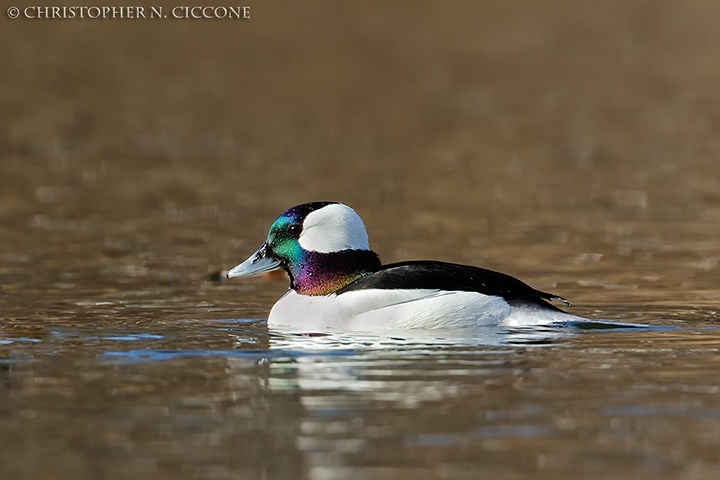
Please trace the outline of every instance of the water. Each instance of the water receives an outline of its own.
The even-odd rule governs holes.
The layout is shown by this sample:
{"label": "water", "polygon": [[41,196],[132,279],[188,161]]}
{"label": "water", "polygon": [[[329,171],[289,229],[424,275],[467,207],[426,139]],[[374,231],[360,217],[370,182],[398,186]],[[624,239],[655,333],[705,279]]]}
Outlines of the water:
{"label": "water", "polygon": [[[710,479],[720,472],[720,248],[720,144],[717,140],[720,8],[709,2],[532,2],[442,6],[428,2],[300,5],[266,1],[244,23],[135,21],[6,21],[0,33],[0,357],[0,479],[101,478],[475,478]],[[490,329],[474,332],[404,332],[302,336],[266,328],[263,319],[288,282],[267,277],[225,282],[216,274],[246,258],[262,242],[272,220],[289,205],[328,198],[352,205],[367,223],[371,244],[385,262],[425,258],[479,265],[508,273],[572,301],[571,313],[591,318],[647,325],[641,328],[589,329],[579,325],[527,330]]]}
{"label": "water", "polygon": [[567,478],[583,476],[650,478],[662,473],[684,478],[711,478],[716,472],[720,387],[713,369],[720,356],[717,326],[677,328],[548,331],[535,338],[507,331],[503,344],[483,345],[484,340],[457,342],[428,333],[411,338],[343,334],[315,337],[269,332],[260,321],[218,321],[181,321],[174,324],[113,327],[52,325],[21,337],[6,335],[2,341],[2,466],[6,478],[39,478],[57,474],[79,478],[144,478],[170,476],[207,478],[270,477],[294,478],[435,477],[474,477],[481,473],[512,477],[521,473]]}

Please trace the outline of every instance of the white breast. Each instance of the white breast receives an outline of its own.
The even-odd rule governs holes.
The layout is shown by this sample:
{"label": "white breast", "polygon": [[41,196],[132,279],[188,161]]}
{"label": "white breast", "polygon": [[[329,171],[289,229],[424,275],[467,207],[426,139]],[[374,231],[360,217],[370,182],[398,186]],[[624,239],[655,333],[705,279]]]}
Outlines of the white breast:
{"label": "white breast", "polygon": [[375,290],[350,291],[341,295],[315,296],[300,295],[291,290],[276,303],[272,309],[268,321],[269,326],[285,326],[305,330],[332,328],[359,331],[390,330],[414,328],[458,328],[488,324],[497,324],[510,315],[512,308],[501,298],[470,292],[452,292],[433,290]]}

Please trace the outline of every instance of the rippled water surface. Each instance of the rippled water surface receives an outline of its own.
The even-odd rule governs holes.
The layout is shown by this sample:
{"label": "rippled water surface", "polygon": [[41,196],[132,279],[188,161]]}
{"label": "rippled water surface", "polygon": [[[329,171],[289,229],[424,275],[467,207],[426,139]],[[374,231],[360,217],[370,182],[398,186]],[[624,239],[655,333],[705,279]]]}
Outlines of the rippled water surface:
{"label": "rippled water surface", "polygon": [[[404,478],[715,479],[720,476],[720,121],[720,6],[710,2],[535,2],[306,4],[268,1],[252,5],[251,21],[31,21],[3,19],[0,33],[0,436],[1,479],[201,478],[366,479]],[[220,274],[256,250],[274,217],[293,204],[327,198],[351,204],[365,220],[373,247],[385,262],[426,258],[480,265],[505,272],[572,300],[572,314],[644,326],[600,329],[574,324],[541,329],[301,335],[267,329],[263,319],[288,284],[284,277],[225,281]]]}

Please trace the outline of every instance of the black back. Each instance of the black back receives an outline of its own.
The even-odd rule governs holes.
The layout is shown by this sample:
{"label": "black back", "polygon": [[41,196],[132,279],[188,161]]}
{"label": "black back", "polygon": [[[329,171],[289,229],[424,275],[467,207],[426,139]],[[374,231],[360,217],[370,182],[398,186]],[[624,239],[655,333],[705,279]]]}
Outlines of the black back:
{"label": "black back", "polygon": [[378,271],[360,278],[337,292],[338,294],[365,289],[435,289],[439,290],[477,292],[485,295],[498,296],[508,301],[523,300],[549,307],[556,308],[544,301],[555,299],[570,305],[564,298],[537,290],[518,279],[503,273],[477,267],[436,261],[407,261],[382,266]]}

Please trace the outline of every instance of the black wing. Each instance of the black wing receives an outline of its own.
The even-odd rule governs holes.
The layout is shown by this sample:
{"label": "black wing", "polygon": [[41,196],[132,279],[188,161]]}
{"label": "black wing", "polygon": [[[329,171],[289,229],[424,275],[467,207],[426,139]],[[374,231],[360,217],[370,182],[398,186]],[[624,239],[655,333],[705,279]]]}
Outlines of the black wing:
{"label": "black wing", "polygon": [[503,297],[507,301],[522,300],[537,303],[548,306],[543,300],[559,300],[569,305],[565,299],[556,295],[540,291],[509,275],[494,271],[477,267],[436,261],[406,261],[382,266],[377,272],[363,277],[337,292],[339,294],[346,292],[367,289],[436,289],[440,290],[477,292],[486,295]]}

